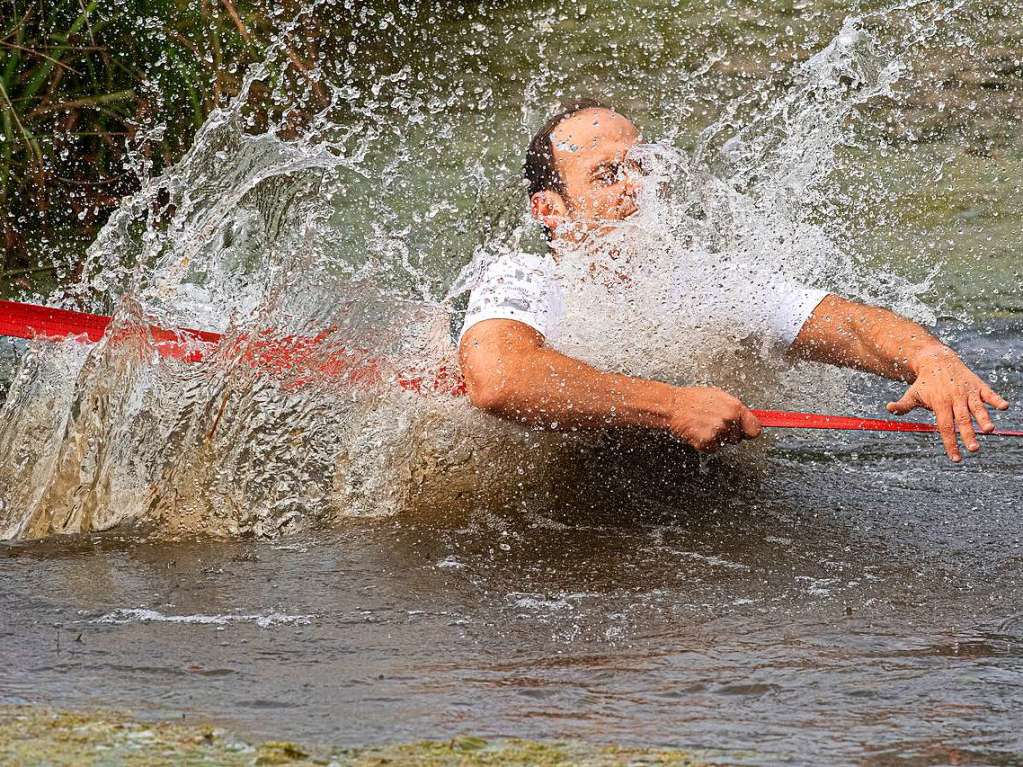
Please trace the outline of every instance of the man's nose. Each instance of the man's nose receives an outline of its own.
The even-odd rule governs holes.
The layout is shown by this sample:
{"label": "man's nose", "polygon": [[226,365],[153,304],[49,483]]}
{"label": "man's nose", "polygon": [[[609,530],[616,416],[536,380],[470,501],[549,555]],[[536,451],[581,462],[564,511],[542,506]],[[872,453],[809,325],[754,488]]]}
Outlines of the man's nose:
{"label": "man's nose", "polygon": [[642,186],[642,175],[635,170],[628,169],[624,175],[624,193],[629,196],[633,197],[637,196]]}

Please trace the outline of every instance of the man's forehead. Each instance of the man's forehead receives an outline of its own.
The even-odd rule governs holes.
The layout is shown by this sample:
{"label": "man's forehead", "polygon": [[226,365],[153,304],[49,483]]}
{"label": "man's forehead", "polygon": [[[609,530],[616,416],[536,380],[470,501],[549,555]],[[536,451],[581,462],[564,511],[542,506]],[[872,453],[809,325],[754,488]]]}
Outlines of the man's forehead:
{"label": "man's forehead", "polygon": [[551,134],[551,138],[555,156],[560,160],[571,156],[584,157],[634,143],[639,135],[634,125],[625,117],[608,109],[592,108],[583,110],[563,120]]}

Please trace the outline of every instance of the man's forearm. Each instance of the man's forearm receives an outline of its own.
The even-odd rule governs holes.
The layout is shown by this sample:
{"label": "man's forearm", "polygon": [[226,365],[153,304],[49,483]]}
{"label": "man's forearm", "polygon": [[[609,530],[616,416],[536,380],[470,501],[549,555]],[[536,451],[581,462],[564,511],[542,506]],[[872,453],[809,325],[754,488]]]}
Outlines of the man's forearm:
{"label": "man's forearm", "polygon": [[918,324],[882,308],[860,304],[832,295],[824,299],[804,326],[792,347],[792,353],[801,358],[858,369],[892,379],[911,383],[916,379],[922,363],[927,357],[954,353]]}
{"label": "man's forearm", "polygon": [[804,325],[791,349],[794,355],[807,359],[855,368],[911,384],[900,399],[886,404],[891,414],[903,415],[920,406],[932,410],[947,455],[954,463],[962,460],[956,435],[957,431],[967,449],[973,453],[980,448],[973,422],[984,433],[995,429],[986,407],[1006,409],[1009,404],[963,363],[956,353],[918,325],[887,310],[859,304],[831,295],[824,299]]}
{"label": "man's forearm", "polygon": [[467,381],[472,399],[477,405],[498,416],[548,428],[598,428],[610,426],[668,429],[675,388],[664,383],[600,371],[582,362],[548,348],[542,348],[514,359],[514,363],[501,362],[503,369],[497,369],[486,384],[475,384],[471,379]]}
{"label": "man's forearm", "polygon": [[497,319],[478,322],[464,334],[459,347],[459,362],[472,404],[496,416],[550,429],[567,430],[580,428],[633,427],[666,431],[696,448],[705,452],[759,436],[762,428],[753,413],[736,398],[715,387],[676,387],[660,382],[600,371],[587,364],[546,347],[544,339],[535,329],[514,320]]}

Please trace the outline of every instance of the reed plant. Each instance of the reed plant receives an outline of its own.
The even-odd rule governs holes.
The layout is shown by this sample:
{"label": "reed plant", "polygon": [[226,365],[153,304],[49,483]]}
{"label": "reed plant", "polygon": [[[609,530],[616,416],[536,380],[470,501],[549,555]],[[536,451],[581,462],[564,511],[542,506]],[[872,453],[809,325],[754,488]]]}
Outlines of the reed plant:
{"label": "reed plant", "polygon": [[247,65],[259,56],[268,31],[268,5],[237,0],[0,0],[0,294],[34,286],[65,265],[73,272],[75,255],[84,249],[119,198],[136,188],[138,179],[129,160],[133,150],[157,167],[178,157],[212,108],[237,91]]}

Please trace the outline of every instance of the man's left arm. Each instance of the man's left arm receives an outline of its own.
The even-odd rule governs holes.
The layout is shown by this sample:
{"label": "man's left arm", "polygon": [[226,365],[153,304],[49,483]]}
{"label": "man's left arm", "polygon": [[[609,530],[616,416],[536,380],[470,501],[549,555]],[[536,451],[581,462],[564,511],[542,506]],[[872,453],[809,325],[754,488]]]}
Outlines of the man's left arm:
{"label": "man's left arm", "polygon": [[885,309],[861,304],[831,294],[824,298],[804,324],[789,352],[799,358],[858,369],[911,384],[902,398],[887,405],[889,413],[903,415],[920,406],[933,411],[946,452],[953,462],[962,461],[955,434],[957,430],[967,450],[974,452],[979,449],[974,422],[982,433],[995,429],[986,406],[1004,410],[1009,404],[964,364],[955,352],[918,325]]}

